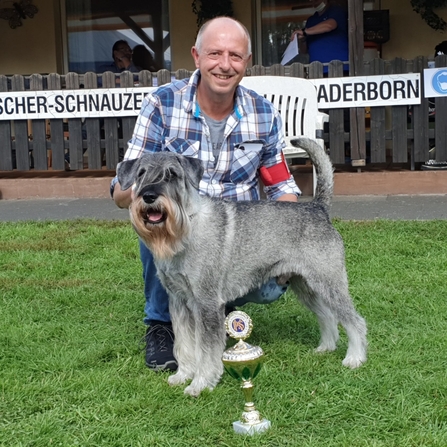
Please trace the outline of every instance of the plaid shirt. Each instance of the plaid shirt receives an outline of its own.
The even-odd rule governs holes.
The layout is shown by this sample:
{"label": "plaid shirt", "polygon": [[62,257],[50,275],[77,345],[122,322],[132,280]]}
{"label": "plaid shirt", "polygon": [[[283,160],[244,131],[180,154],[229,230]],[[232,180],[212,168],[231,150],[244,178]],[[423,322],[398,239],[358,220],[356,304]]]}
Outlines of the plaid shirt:
{"label": "plaid shirt", "polygon": [[[282,149],[285,145],[280,116],[272,104],[256,93],[239,85],[236,91],[234,111],[227,118],[223,142],[217,160],[213,154],[209,128],[196,100],[196,93],[200,74],[197,69],[189,80],[175,81],[159,88],[145,97],[137,120],[132,138],[129,142],[124,160],[138,158],[145,152],[170,151],[201,159],[205,170],[200,186],[200,193],[213,197],[235,200],[259,200],[258,170],[261,166],[270,167],[282,162]],[[282,195],[289,193],[300,195],[300,191],[291,175],[288,180],[265,188],[268,198],[275,200]]]}

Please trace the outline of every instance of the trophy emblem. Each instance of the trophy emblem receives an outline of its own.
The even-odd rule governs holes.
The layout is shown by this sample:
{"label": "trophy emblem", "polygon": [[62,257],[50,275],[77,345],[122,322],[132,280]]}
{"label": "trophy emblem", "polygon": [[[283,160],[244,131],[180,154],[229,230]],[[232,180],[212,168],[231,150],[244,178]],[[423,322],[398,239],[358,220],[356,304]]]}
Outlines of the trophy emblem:
{"label": "trophy emblem", "polygon": [[225,369],[231,376],[241,382],[241,386],[245,399],[244,410],[239,421],[233,422],[233,427],[236,433],[247,434],[253,434],[262,432],[268,429],[271,425],[270,421],[262,417],[260,413],[255,407],[253,400],[253,385],[252,380],[256,377],[260,370],[264,354],[262,349],[257,346],[252,346],[244,341],[251,333],[253,327],[251,319],[247,314],[241,311],[234,311],[229,314],[225,321],[226,331],[230,336],[238,341],[234,346],[224,351],[222,359]]}

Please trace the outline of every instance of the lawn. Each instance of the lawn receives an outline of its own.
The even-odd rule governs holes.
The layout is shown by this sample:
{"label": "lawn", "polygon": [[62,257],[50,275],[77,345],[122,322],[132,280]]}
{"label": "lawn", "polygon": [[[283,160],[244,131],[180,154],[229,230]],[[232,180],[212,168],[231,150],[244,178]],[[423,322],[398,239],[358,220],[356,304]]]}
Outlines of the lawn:
{"label": "lawn", "polygon": [[447,356],[446,347],[447,221],[412,221],[334,222],[345,241],[350,290],[358,310],[368,322],[369,359],[359,370],[349,370],[340,365],[347,348],[344,331],[335,353],[318,355],[313,352],[320,339],[315,317],[299,305],[291,295],[268,306],[246,306],[242,309],[253,318],[254,330],[248,342],[261,346],[266,354],[265,365],[255,381],[255,404],[272,423],[272,428],[262,435],[247,437],[232,433],[232,423],[242,413],[243,399],[237,383],[226,374],[213,392],[204,392],[197,400],[184,395],[182,388],[170,388],[167,383],[168,373],[153,373],[145,367],[141,341],[144,332],[142,282],[136,235],[128,222],[80,220],[58,222],[0,223],[0,446],[108,446],[213,446],[319,446],[376,447],[447,446]]}

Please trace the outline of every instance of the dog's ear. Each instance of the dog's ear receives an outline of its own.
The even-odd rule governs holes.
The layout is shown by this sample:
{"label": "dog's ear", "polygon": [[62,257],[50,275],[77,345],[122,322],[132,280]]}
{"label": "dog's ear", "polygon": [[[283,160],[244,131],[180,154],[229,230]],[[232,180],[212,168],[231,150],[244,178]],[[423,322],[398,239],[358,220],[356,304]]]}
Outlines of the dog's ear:
{"label": "dog's ear", "polygon": [[200,182],[203,176],[204,170],[202,163],[199,159],[183,156],[178,157],[180,164],[181,164],[188,179],[194,188],[198,190]]}
{"label": "dog's ear", "polygon": [[120,162],[117,166],[117,175],[120,186],[122,190],[126,190],[131,187],[135,180],[136,175],[139,164],[139,158],[133,159]]}

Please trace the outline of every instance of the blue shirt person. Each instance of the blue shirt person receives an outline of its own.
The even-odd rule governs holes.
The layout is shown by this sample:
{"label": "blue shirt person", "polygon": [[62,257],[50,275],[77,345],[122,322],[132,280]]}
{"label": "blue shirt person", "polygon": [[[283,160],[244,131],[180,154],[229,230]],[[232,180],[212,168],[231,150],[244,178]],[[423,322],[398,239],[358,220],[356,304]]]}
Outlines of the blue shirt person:
{"label": "blue shirt person", "polygon": [[[327,63],[333,60],[348,61],[349,57],[348,18],[346,10],[339,6],[330,4],[328,0],[314,0],[315,13],[307,20],[305,29],[295,30],[292,36],[297,35],[300,40],[306,43],[309,56],[309,62],[318,61],[322,63]],[[343,70],[348,72],[349,68],[346,63]],[[328,68],[326,65],[323,70],[324,74],[328,72]]]}

